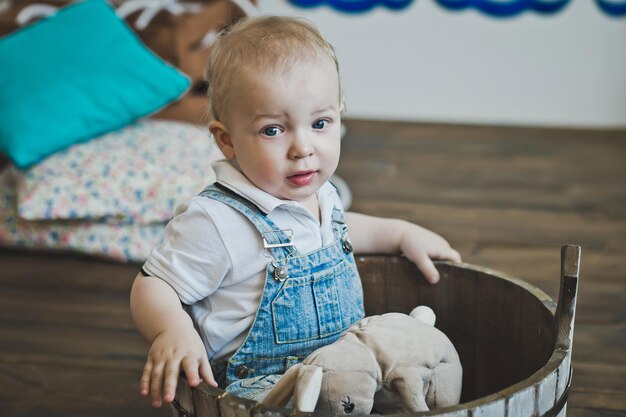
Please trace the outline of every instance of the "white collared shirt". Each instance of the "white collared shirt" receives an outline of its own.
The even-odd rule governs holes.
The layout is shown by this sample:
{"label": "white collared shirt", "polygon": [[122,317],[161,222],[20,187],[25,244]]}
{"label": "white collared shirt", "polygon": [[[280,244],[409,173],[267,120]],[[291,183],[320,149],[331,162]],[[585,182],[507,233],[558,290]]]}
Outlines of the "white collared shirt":
{"label": "white collared shirt", "polygon": [[[206,197],[196,196],[177,208],[176,215],[167,226],[163,241],[153,249],[143,268],[149,275],[163,279],[175,290],[183,303],[190,306],[188,310],[195,323],[204,342],[209,356],[218,358],[233,353],[242,344],[253,321],[264,288],[266,267],[270,259],[264,256],[261,236],[251,222],[239,212],[226,204]],[[343,208],[335,188],[327,181],[317,192],[320,209],[321,223],[298,202],[279,199],[257,188],[230,161],[222,160],[212,163],[218,183],[226,187],[255,204],[281,229],[292,229],[295,247],[303,254],[333,243],[332,214],[334,207]]]}

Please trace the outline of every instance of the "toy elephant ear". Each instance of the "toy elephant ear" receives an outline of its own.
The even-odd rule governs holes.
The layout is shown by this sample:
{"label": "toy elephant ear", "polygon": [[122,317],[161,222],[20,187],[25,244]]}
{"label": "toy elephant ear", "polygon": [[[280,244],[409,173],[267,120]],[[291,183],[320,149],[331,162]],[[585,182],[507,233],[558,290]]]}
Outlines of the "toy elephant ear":
{"label": "toy elephant ear", "polygon": [[431,326],[435,326],[436,316],[433,311],[429,306],[422,305],[413,309],[409,315],[414,318],[422,321],[427,324]]}
{"label": "toy elephant ear", "polygon": [[314,412],[321,389],[323,373],[322,368],[318,366],[310,365],[297,364],[290,368],[286,372],[276,385],[260,403],[271,406],[285,406],[292,397],[295,410],[301,412]]}

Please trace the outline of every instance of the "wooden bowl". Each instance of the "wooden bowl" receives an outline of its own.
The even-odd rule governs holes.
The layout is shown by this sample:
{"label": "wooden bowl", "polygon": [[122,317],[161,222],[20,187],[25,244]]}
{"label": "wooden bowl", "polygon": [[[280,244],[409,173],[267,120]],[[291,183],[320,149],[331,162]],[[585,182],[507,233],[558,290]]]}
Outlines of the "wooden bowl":
{"label": "wooden bowl", "polygon": [[[364,290],[366,315],[374,315],[389,312],[410,312],[416,305],[428,305],[435,311],[437,318],[436,326],[448,336],[458,351],[463,367],[463,387],[460,405],[411,415],[459,417],[494,416],[538,417],[565,416],[567,395],[571,380],[571,351],[580,259],[580,246],[568,245],[562,248],[561,286],[558,305],[540,289],[526,282],[489,269],[468,264],[436,263],[442,279],[437,285],[429,285],[414,265],[404,258],[395,256],[361,256],[356,259]],[[252,401],[236,398],[205,384],[190,389],[185,379],[180,377],[175,405],[181,417],[278,417],[291,415],[292,410],[288,409],[264,407]]]}

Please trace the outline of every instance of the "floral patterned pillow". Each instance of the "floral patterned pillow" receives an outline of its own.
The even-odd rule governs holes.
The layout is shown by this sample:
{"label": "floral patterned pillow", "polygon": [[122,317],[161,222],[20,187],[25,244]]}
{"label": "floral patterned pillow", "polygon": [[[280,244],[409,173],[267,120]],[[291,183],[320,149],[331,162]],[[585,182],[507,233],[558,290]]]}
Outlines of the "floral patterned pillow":
{"label": "floral patterned pillow", "polygon": [[210,166],[211,162],[222,157],[217,147],[213,146],[208,131],[198,126],[180,122],[149,120],[109,133],[86,143],[78,144],[55,154],[27,170],[17,174],[17,210],[20,218],[30,220],[70,219],[102,220],[121,219],[138,224],[169,221],[173,216],[176,205],[194,195],[215,179],[214,174]]}
{"label": "floral patterned pillow", "polygon": [[22,219],[17,216],[16,203],[16,190],[15,183],[18,171],[11,167],[0,173],[0,245],[4,246],[46,250],[68,250],[80,252],[121,262],[144,262],[153,247],[160,242],[164,232],[166,223],[161,222],[144,225],[135,223],[132,219],[119,220],[111,219],[106,221],[98,222],[87,220],[68,220],[30,221]]}

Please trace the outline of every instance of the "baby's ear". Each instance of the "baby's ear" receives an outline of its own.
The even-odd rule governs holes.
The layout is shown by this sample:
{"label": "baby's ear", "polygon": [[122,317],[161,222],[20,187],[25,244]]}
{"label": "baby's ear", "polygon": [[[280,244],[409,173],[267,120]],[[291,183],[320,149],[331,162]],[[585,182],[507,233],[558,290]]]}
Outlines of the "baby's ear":
{"label": "baby's ear", "polygon": [[222,122],[214,120],[210,122],[208,127],[210,132],[214,138],[217,145],[226,158],[230,160],[235,158],[235,153],[231,138],[229,133],[225,126]]}

